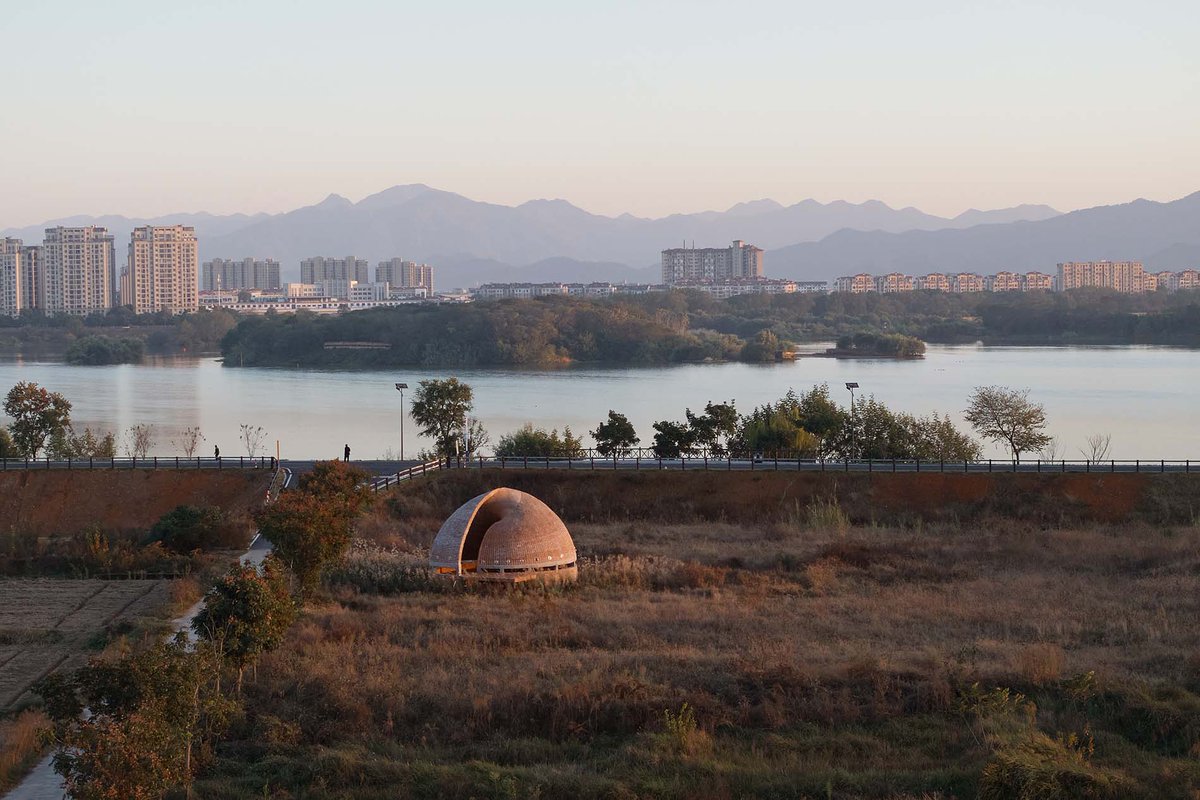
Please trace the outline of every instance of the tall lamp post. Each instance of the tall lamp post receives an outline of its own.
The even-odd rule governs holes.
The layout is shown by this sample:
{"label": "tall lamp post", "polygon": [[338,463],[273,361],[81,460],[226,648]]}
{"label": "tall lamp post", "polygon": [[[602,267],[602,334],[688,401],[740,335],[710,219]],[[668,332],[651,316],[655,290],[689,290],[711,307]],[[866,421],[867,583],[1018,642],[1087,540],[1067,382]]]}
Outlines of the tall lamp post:
{"label": "tall lamp post", "polygon": [[856,414],[855,409],[855,390],[859,388],[858,382],[846,382],[845,385],[851,395],[851,413],[852,417],[851,434],[851,446],[854,451],[857,458],[856,441],[856,432],[853,420]]}
{"label": "tall lamp post", "polygon": [[404,400],[404,390],[408,388],[408,384],[399,382],[395,384],[395,388],[400,392],[401,404],[400,437],[400,451],[401,461],[404,461],[404,419],[405,415]]}

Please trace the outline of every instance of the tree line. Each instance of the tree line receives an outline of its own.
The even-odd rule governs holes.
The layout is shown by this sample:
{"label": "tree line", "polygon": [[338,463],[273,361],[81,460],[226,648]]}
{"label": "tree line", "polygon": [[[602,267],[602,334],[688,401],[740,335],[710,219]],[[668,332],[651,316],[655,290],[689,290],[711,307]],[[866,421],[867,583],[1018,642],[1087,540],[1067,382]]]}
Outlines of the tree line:
{"label": "tree line", "polygon": [[[12,420],[7,426],[0,425],[0,459],[35,459],[44,457],[52,460],[115,459],[119,451],[129,458],[145,459],[157,443],[157,431],[152,423],[139,423],[124,429],[119,438],[114,432],[88,426],[78,431],[71,418],[72,403],[61,393],[51,391],[33,382],[20,382],[11,388],[4,398],[3,413]],[[170,442],[176,453],[189,459],[200,455],[200,445],[206,438],[197,426],[187,428]],[[268,433],[260,426],[244,423],[240,425],[239,440],[249,457],[257,457],[265,448]]]}
{"label": "tree line", "polygon": [[[660,458],[706,455],[718,456],[945,461],[976,461],[982,457],[982,445],[972,435],[959,429],[947,414],[932,413],[922,416],[896,411],[869,395],[846,408],[833,399],[827,383],[800,394],[790,389],[782,398],[740,414],[733,401],[706,403],[702,411],[684,410],[683,418],[654,421],[649,450]],[[433,449],[422,453],[425,458],[469,458],[483,451],[490,438],[480,421],[472,416],[475,394],[469,385],[453,378],[420,381],[410,410],[422,433],[434,441]],[[976,436],[1004,447],[1016,461],[1029,452],[1044,453],[1056,441],[1045,432],[1047,421],[1043,406],[1029,399],[1029,391],[998,386],[976,387],[963,414]],[[582,439],[569,429],[543,428],[531,422],[500,437],[492,451],[496,457],[582,458],[590,454]],[[626,457],[636,452],[643,441],[626,415],[612,409],[590,434],[600,457]]]}

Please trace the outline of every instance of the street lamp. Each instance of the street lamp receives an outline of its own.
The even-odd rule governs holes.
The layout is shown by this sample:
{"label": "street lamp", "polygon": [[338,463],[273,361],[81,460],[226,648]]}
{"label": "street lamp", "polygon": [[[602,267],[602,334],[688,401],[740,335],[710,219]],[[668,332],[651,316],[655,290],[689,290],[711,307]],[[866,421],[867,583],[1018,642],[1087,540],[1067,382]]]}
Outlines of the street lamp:
{"label": "street lamp", "polygon": [[846,382],[845,385],[850,392],[851,396],[851,407],[852,423],[850,427],[851,437],[851,449],[856,457],[858,454],[856,448],[856,431],[853,422],[855,415],[855,390],[859,388],[858,382]]}
{"label": "street lamp", "polygon": [[401,461],[404,461],[404,418],[405,414],[404,405],[404,390],[408,388],[408,384],[399,382],[395,384],[395,388],[400,392],[401,404],[400,437],[400,451]]}

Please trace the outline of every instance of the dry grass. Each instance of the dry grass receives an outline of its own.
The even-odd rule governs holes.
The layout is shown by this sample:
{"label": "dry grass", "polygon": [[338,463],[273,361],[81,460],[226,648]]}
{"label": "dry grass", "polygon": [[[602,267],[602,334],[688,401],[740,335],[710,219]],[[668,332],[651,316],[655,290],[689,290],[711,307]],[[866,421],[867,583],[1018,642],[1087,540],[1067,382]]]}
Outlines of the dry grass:
{"label": "dry grass", "polygon": [[40,711],[26,710],[9,719],[0,720],[0,793],[10,789],[40,756],[43,749],[43,736],[49,728],[49,721]]}
{"label": "dry grass", "polygon": [[33,700],[28,687],[54,670],[80,665],[88,653],[106,645],[110,636],[132,629],[134,622],[164,604],[167,598],[165,581],[40,580],[0,579],[0,712],[25,705]]}
{"label": "dry grass", "polygon": [[[970,796],[994,746],[960,716],[958,694],[975,682],[1038,694],[1039,723],[1051,732],[1083,724],[1067,679],[1094,670],[1105,702],[1088,712],[1115,731],[1096,758],[1128,759],[1126,735],[1143,747],[1130,769],[1157,774],[1162,797],[1200,779],[1200,765],[1185,756],[1200,736],[1200,627],[1194,623],[1200,588],[1200,528],[1104,527],[1049,529],[1001,519],[964,526],[942,523],[912,528],[831,525],[808,517],[761,524],[572,524],[582,560],[578,585],[539,590],[473,591],[397,581],[388,597],[354,590],[355,579],[342,580],[329,603],[310,610],[294,628],[287,647],[264,660],[249,702],[258,727],[249,738],[275,738],[275,758],[305,753],[304,780],[350,786],[309,759],[331,747],[366,748],[376,755],[352,757],[360,773],[384,774],[418,796],[510,796],[450,766],[482,758],[518,791],[568,792],[581,797],[824,796],[827,783],[835,796]],[[395,549],[368,551],[372,571],[418,568],[432,532],[415,515],[399,526],[378,525],[369,532]],[[224,766],[246,783],[210,783],[210,797],[238,796],[272,782],[288,797],[280,765],[249,775],[234,760]],[[537,742],[529,753],[497,752],[500,742]],[[430,772],[388,771],[413,760],[428,762]],[[320,797],[380,796],[329,790]],[[566,777],[559,762],[581,762]]]}

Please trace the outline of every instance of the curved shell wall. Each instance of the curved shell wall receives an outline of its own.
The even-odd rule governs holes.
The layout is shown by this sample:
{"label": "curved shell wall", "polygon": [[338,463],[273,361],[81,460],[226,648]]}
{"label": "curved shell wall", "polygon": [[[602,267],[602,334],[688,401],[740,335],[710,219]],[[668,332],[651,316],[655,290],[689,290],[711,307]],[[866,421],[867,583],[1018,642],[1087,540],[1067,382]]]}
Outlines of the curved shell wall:
{"label": "curved shell wall", "polygon": [[430,562],[433,567],[457,571],[508,572],[556,568],[573,564],[576,560],[576,550],[567,528],[553,511],[536,497],[513,489],[501,488],[473,498],[455,511],[441,527],[432,545]]}

